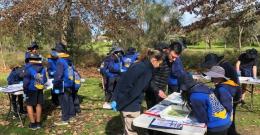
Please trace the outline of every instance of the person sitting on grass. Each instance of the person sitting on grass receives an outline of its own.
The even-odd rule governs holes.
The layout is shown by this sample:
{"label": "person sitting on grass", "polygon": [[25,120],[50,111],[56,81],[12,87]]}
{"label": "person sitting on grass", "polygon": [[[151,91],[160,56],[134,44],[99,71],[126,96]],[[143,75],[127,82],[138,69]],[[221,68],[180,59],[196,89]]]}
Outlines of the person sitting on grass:
{"label": "person sitting on grass", "polygon": [[225,108],[223,106],[219,101],[212,90],[209,87],[202,83],[197,82],[193,79],[191,75],[187,74],[184,74],[180,80],[181,83],[180,88],[182,91],[182,99],[188,104],[192,111],[192,112],[197,120],[201,123],[205,123],[207,126],[207,135],[227,135],[228,128],[230,127],[231,123],[230,116],[227,112]]}
{"label": "person sitting on grass", "polygon": [[[258,54],[257,50],[253,48],[254,49],[250,49],[246,50],[246,52],[241,54],[238,58],[236,65],[236,69],[237,73],[239,76],[248,77],[254,77],[252,78],[257,79],[257,70],[258,58]],[[245,97],[245,93],[247,90],[247,84],[242,84],[242,98],[241,103],[244,104],[245,104],[245,100],[244,102]]]}
{"label": "person sitting on grass", "polygon": [[148,49],[148,50],[139,62],[135,63],[123,74],[118,83],[116,86],[115,91],[113,95],[111,106],[114,109],[112,110],[116,110],[120,111],[122,118],[124,129],[124,134],[129,135],[137,135],[137,131],[133,128],[133,119],[139,116],[141,112],[141,104],[143,100],[144,96],[144,92],[148,86],[152,77],[153,70],[154,68],[158,68],[159,66],[162,62],[162,54],[160,51],[152,49]]}
{"label": "person sitting on grass", "polygon": [[62,113],[61,120],[57,122],[53,123],[58,126],[63,125],[68,125],[69,123],[76,122],[75,115],[76,117],[75,109],[74,105],[72,91],[73,93],[73,86],[74,82],[73,78],[74,78],[73,74],[70,74],[73,72],[72,67],[72,63],[70,59],[69,58],[70,55],[67,52],[66,46],[65,45],[61,43],[57,43],[55,47],[55,49],[57,52],[59,57],[56,64],[56,69],[57,69],[54,75],[53,85],[55,93],[58,94],[59,102],[61,107]]}
{"label": "person sitting on grass", "polygon": [[225,76],[225,71],[222,67],[218,66],[213,66],[209,71],[204,73],[206,75],[210,77],[211,77],[211,81],[215,84],[215,88],[214,92],[216,96],[227,111],[232,118],[232,124],[228,131],[228,135],[238,135],[238,134],[235,127],[235,116],[236,108],[241,99],[241,87],[232,80],[226,77]]}
{"label": "person sitting on grass", "polygon": [[[46,71],[45,70],[42,64],[40,55],[34,54],[28,58],[29,62],[27,66],[26,66],[24,79],[23,80],[23,85],[27,107],[28,116],[30,121],[29,128],[33,130],[35,130],[39,128],[41,128],[41,121],[42,107],[44,100],[43,93],[44,85],[47,81]],[[33,111],[36,110],[36,113]]]}
{"label": "person sitting on grass", "polygon": [[[23,82],[24,67],[19,66],[15,66],[10,73],[7,79],[8,83],[8,85],[18,84]],[[26,114],[26,111],[24,111],[23,104],[23,95],[16,95],[12,94],[11,97],[13,109],[14,112],[16,117],[19,115],[17,115],[18,109],[19,108],[19,113],[22,114]],[[19,107],[17,105],[17,99],[18,97],[18,101]]]}

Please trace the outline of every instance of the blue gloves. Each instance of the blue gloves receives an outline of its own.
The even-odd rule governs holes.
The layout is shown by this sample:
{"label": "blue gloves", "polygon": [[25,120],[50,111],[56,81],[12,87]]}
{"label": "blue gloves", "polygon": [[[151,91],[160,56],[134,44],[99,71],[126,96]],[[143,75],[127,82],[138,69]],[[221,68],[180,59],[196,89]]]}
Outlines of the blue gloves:
{"label": "blue gloves", "polygon": [[237,71],[238,78],[239,77],[241,76],[241,71]]}
{"label": "blue gloves", "polygon": [[116,101],[112,101],[111,104],[112,109],[113,111],[117,111],[116,106],[117,108],[117,104]]}

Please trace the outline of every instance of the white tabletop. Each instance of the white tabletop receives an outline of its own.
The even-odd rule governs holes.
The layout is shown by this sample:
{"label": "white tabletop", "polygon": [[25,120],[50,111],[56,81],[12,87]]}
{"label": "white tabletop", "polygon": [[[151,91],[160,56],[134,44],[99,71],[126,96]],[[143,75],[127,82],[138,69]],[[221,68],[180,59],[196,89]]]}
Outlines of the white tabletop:
{"label": "white tabletop", "polygon": [[[154,118],[158,118],[157,119],[160,117],[150,115],[143,113],[145,114],[142,114],[133,121],[133,125],[137,127],[159,131],[161,131],[167,133],[183,135],[203,135],[206,133],[207,129],[207,127],[205,126],[195,126],[184,124],[182,130],[173,129],[157,128],[153,128],[149,127],[150,123],[152,122]],[[170,102],[174,104],[177,104],[181,105],[182,103],[179,98],[180,94],[178,93],[174,93],[170,95],[164,100],[155,106],[171,105],[170,104]],[[201,124],[194,121],[195,118],[191,118],[190,120],[195,123],[197,124]],[[204,123],[203,125],[205,125]]]}

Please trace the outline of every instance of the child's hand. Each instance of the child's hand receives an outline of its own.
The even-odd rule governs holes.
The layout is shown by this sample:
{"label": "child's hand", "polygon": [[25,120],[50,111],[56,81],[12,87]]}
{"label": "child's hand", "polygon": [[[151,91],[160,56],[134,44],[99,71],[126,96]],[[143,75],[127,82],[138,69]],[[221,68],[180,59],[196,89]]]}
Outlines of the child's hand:
{"label": "child's hand", "polygon": [[23,97],[23,101],[26,101],[28,98],[26,94],[24,92]]}
{"label": "child's hand", "polygon": [[163,99],[167,98],[167,95],[161,90],[159,90],[158,96]]}

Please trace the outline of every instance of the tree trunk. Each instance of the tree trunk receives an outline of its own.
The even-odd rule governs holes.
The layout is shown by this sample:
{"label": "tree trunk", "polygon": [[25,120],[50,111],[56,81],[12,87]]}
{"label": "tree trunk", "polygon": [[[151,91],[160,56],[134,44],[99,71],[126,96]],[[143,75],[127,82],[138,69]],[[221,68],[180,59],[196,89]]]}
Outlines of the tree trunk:
{"label": "tree trunk", "polygon": [[253,36],[256,41],[257,45],[260,46],[260,43],[256,34],[253,35]]}
{"label": "tree trunk", "polygon": [[3,63],[2,62],[4,70],[8,69],[6,67],[6,65],[5,60],[3,55],[3,51],[2,42],[0,42],[1,56],[2,61]]}
{"label": "tree trunk", "polygon": [[70,14],[72,2],[72,0],[66,0],[65,3],[65,5],[63,15],[62,29],[61,40],[66,46],[68,42],[67,41],[68,28],[68,24],[70,19]]}
{"label": "tree trunk", "polygon": [[239,40],[238,38],[239,42],[239,47],[238,45],[240,51],[242,47],[242,39],[243,27],[239,25]]}

